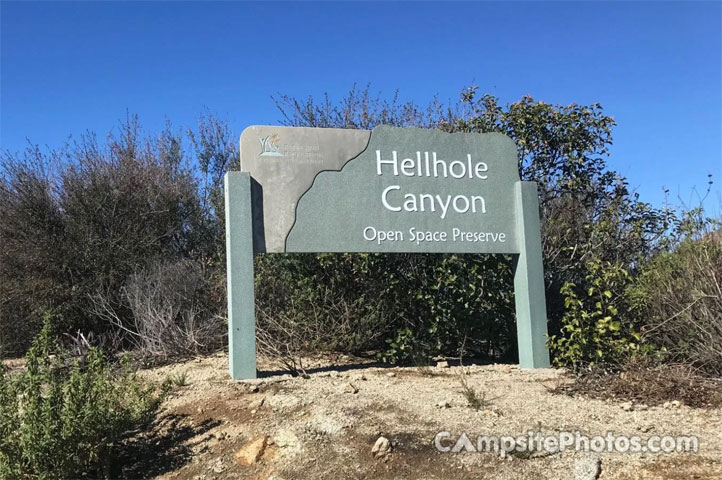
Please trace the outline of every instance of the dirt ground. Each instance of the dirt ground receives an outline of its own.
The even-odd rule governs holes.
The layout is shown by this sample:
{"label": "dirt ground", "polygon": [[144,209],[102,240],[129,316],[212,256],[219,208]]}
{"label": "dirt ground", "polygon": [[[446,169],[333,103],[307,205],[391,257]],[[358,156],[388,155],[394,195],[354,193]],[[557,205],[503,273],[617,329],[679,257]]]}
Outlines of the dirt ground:
{"label": "dirt ground", "polygon": [[[524,370],[512,365],[386,368],[347,357],[310,360],[310,379],[269,372],[256,381],[233,382],[228,377],[226,356],[218,355],[144,371],[143,375],[160,381],[168,375],[185,376],[187,385],[178,387],[167,401],[155,431],[140,436],[123,474],[127,477],[196,480],[227,479],[532,479],[588,479],[597,475],[581,472],[582,464],[601,462],[600,479],[722,479],[722,409],[695,409],[675,404],[651,407],[553,394],[550,390],[568,379],[560,369]],[[438,432],[449,431],[452,442],[465,432],[474,443],[477,435],[526,435],[529,430],[550,434],[577,431],[586,436],[625,435],[646,438],[655,435],[685,435],[699,437],[699,453],[658,453],[580,452],[574,451],[501,454],[492,452],[439,453],[433,441]],[[254,439],[267,438],[258,460],[246,466],[235,454]],[[461,384],[462,373],[482,405],[478,409],[470,407]],[[375,457],[371,449],[381,435],[392,445],[390,453]],[[261,360],[260,369],[273,369]]]}

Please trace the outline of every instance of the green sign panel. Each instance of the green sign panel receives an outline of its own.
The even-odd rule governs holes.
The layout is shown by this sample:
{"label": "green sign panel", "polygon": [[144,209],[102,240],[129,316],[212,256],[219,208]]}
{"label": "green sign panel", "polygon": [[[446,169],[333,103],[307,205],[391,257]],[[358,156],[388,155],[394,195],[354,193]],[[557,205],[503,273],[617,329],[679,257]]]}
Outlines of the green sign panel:
{"label": "green sign panel", "polygon": [[229,315],[230,369],[232,378],[255,378],[255,324],[253,306],[253,252],[363,252],[492,253],[515,254],[515,286],[520,362],[523,367],[546,367],[550,363],[545,345],[546,318],[536,184],[519,180],[517,153],[513,141],[501,134],[449,134],[438,131],[380,126],[372,131],[258,126],[246,128],[241,137],[241,172],[229,172],[226,177],[226,205]]}

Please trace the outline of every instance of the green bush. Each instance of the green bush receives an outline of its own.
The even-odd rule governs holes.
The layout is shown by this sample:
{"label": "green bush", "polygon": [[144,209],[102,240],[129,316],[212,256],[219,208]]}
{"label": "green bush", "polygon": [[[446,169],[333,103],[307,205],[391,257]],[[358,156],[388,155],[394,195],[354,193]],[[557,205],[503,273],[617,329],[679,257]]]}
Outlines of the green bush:
{"label": "green bush", "polygon": [[502,356],[515,348],[511,259],[503,256],[343,254],[321,254],[317,255],[265,255],[256,259],[256,303],[258,315],[259,343],[265,353],[272,353],[273,347],[284,352],[335,350],[356,353],[369,350],[377,351],[386,361],[410,363],[424,362],[434,355]]}
{"label": "green bush", "polygon": [[45,325],[34,341],[26,356],[26,370],[15,373],[0,369],[0,478],[7,479],[35,478],[48,479],[77,478],[81,476],[107,477],[120,444],[132,431],[147,425],[154,419],[163,397],[164,389],[142,383],[124,361],[120,371],[116,372],[100,350],[94,348],[82,362],[77,360],[71,366],[65,353],[57,348],[56,340],[51,333],[50,321],[46,321]]}
{"label": "green bush", "polygon": [[627,291],[632,281],[628,272],[619,264],[591,261],[587,263],[587,273],[584,289],[572,283],[566,283],[561,290],[567,310],[561,320],[562,326],[560,334],[549,337],[548,343],[556,365],[571,367],[575,372],[592,365],[599,365],[610,368],[619,368],[625,364],[632,354],[639,351],[641,337],[638,330],[638,322],[628,313],[633,310],[629,304],[629,297]]}

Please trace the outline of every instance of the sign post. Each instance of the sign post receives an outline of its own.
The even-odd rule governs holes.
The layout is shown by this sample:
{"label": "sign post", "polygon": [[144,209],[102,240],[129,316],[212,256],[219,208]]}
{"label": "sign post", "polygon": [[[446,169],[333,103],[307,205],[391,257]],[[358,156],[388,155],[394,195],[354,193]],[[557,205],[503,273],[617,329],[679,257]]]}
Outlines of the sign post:
{"label": "sign post", "polygon": [[241,171],[225,174],[230,374],[235,379],[256,378],[256,367],[253,268],[253,253],[316,252],[478,253],[511,254],[515,257],[514,280],[519,356],[522,368],[549,367],[549,356],[546,347],[546,312],[536,183],[519,181],[517,151],[512,140],[501,134],[449,134],[439,131],[381,126],[371,131],[355,130],[256,126],[245,129],[241,137]]}

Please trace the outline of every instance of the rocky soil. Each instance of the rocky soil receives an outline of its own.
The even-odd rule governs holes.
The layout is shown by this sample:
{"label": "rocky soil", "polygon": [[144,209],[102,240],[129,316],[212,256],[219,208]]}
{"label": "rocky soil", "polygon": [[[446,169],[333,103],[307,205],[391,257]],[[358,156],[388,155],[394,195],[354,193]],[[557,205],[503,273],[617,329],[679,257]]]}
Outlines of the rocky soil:
{"label": "rocky soil", "polygon": [[[722,409],[694,409],[675,402],[654,408],[611,400],[593,400],[554,394],[550,390],[568,379],[562,370],[523,370],[511,365],[385,368],[348,357],[310,360],[309,378],[292,377],[277,371],[255,381],[234,382],[228,379],[226,357],[219,355],[144,371],[143,375],[159,381],[169,375],[184,378],[187,385],[177,387],[166,403],[156,430],[139,435],[136,457],[127,459],[126,476],[197,480],[226,479],[527,479],[722,479]],[[648,437],[654,435],[693,435],[699,437],[699,452],[669,454],[565,451],[502,454],[490,452],[441,453],[433,446],[437,432],[448,431],[454,440],[465,431],[474,441],[478,435],[525,435],[531,430],[550,434],[565,431],[591,436],[608,434]],[[272,368],[261,361],[261,369]],[[470,394],[475,406],[469,406]]]}

